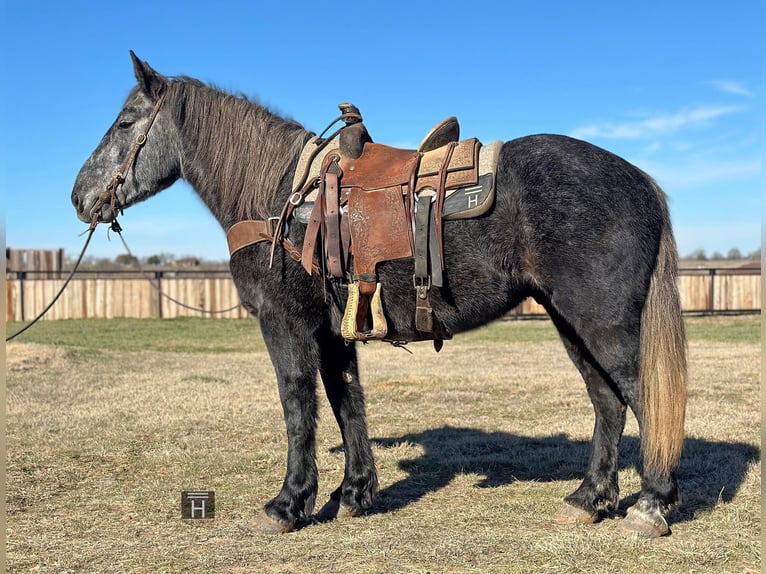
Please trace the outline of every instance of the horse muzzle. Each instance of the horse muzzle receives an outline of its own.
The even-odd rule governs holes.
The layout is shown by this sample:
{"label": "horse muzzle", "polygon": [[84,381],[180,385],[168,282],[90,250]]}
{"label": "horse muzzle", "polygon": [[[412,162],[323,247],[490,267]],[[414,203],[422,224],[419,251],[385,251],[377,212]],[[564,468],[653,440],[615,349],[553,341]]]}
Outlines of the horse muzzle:
{"label": "horse muzzle", "polygon": [[84,200],[74,194],[72,196],[72,202],[75,209],[77,217],[82,221],[89,224],[108,223],[114,220],[119,210],[118,206],[113,207],[109,202],[104,202],[98,196],[90,198]]}

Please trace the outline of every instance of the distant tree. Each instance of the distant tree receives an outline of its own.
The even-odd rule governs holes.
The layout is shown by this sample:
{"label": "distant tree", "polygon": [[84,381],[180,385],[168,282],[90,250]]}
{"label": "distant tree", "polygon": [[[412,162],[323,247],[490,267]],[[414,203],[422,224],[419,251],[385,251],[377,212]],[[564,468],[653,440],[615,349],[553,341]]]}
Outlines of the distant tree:
{"label": "distant tree", "polygon": [[723,254],[719,251],[715,251],[711,254],[710,259],[713,260],[720,260],[724,259],[724,258]]}
{"label": "distant tree", "polygon": [[173,254],[169,253],[159,253],[146,257],[143,262],[148,265],[169,265],[175,258]]}
{"label": "distant tree", "polygon": [[137,264],[139,260],[135,256],[127,254],[120,254],[115,259],[116,263],[126,266]]}
{"label": "distant tree", "polygon": [[705,261],[708,259],[705,250],[700,248],[693,251],[687,256],[687,259],[701,261]]}
{"label": "distant tree", "polygon": [[738,260],[743,259],[742,254],[738,248],[731,248],[727,253],[727,254],[726,258],[730,260]]}
{"label": "distant tree", "polygon": [[758,248],[758,249],[750,253],[747,258],[753,260],[760,260],[761,258],[761,248]]}
{"label": "distant tree", "polygon": [[98,269],[111,269],[114,267],[114,263],[110,259],[105,257],[100,257],[95,262],[94,267]]}

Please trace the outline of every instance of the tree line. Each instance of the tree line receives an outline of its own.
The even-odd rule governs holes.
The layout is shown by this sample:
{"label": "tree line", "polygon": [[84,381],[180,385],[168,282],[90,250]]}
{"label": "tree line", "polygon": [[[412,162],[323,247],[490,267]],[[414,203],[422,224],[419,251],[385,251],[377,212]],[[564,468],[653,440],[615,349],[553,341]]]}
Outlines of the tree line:
{"label": "tree line", "polygon": [[721,252],[717,250],[708,255],[705,249],[700,248],[693,251],[681,259],[698,261],[719,260],[761,260],[761,249],[759,248],[754,251],[744,255],[738,248],[733,248],[727,251],[725,255]]}
{"label": "tree line", "polygon": [[[126,254],[121,254],[112,259],[106,258],[86,257],[83,262],[83,269],[115,270],[142,266],[158,268],[173,267],[220,268],[225,268],[229,265],[227,261],[207,261],[191,256],[178,257],[169,253],[160,253],[140,258]],[[729,249],[725,254],[717,250],[708,254],[705,249],[699,248],[680,258],[689,261],[714,261],[761,260],[761,249],[759,248],[744,255],[738,248]]]}

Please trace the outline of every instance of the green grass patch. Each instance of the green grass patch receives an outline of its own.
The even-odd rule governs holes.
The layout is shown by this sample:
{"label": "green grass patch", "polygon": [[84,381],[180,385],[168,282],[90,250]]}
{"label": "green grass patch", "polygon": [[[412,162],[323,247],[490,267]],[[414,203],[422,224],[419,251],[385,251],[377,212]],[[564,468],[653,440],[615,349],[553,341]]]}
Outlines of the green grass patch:
{"label": "green grass patch", "polygon": [[691,341],[700,341],[734,343],[761,343],[761,315],[757,315],[719,316],[687,317],[686,323],[687,338]]}
{"label": "green grass patch", "polygon": [[[686,317],[685,322],[688,341],[720,342],[725,343],[759,343],[761,339],[761,315],[733,315],[731,316],[712,316]],[[459,335],[462,342],[489,343],[511,342],[526,343],[550,342],[559,340],[558,333],[550,320],[546,318],[525,319],[496,322],[468,333]]]}
{"label": "green grass patch", "polygon": [[458,335],[460,341],[464,343],[528,343],[551,342],[559,340],[558,332],[549,319],[546,317],[538,319],[527,319],[503,321],[497,321],[472,331]]}
{"label": "green grass patch", "polygon": [[[257,321],[250,319],[201,319],[197,318],[157,319],[117,319],[93,319],[42,321],[18,338],[18,342],[30,342],[64,347],[73,351],[83,350],[193,352],[247,352],[264,351],[265,347]],[[734,316],[686,317],[687,334],[690,341],[738,343],[760,343],[760,315]],[[558,341],[558,334],[549,319],[499,321],[458,336],[460,342],[469,344],[488,343],[536,343]],[[8,323],[6,332],[11,335],[23,326],[19,323]]]}
{"label": "green grass patch", "polygon": [[[265,351],[265,345],[261,336],[258,322],[252,319],[216,319],[180,318],[163,320],[159,319],[134,319],[116,318],[112,319],[80,319],[39,322],[16,340],[22,342],[45,344],[65,347],[74,350],[194,352],[218,352],[223,353]],[[23,326],[19,323],[8,323],[7,334],[12,334]]]}

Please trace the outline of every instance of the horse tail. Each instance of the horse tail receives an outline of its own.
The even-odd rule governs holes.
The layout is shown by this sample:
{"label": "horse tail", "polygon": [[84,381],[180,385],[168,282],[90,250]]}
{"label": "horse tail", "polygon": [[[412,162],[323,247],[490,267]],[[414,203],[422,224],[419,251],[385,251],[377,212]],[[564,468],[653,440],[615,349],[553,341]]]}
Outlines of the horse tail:
{"label": "horse tail", "polygon": [[686,340],[679,295],[676,283],[677,269],[677,253],[669,218],[665,194],[653,180],[652,182],[662,208],[663,224],[657,256],[641,318],[640,351],[641,403],[643,424],[641,441],[645,470],[666,476],[677,467],[683,449],[687,375]]}

